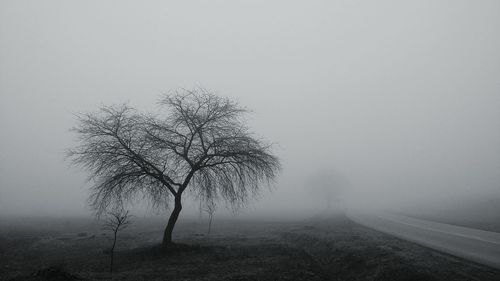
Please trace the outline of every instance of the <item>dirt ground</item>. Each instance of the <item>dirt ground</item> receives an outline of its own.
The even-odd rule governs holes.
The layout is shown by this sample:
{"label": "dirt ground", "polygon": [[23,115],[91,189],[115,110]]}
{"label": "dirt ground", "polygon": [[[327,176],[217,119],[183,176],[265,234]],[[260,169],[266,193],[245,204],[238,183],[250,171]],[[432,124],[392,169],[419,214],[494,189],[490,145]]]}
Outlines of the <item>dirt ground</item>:
{"label": "dirt ground", "polygon": [[175,239],[179,244],[175,250],[165,251],[158,247],[164,222],[138,218],[130,228],[119,234],[114,271],[109,274],[109,255],[107,250],[111,244],[111,235],[100,229],[99,225],[89,219],[48,219],[14,220],[4,219],[0,221],[0,280],[314,280],[500,280],[500,271],[437,252],[363,227],[352,222],[342,215],[296,222],[216,220],[207,238],[207,223],[193,220],[180,222],[175,231]]}

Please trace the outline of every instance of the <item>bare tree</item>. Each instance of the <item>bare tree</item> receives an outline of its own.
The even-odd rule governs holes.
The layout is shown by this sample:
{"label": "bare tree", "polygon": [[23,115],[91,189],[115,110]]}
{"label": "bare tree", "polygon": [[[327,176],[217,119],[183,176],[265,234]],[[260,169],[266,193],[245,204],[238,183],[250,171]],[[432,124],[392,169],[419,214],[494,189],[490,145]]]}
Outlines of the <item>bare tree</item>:
{"label": "bare tree", "polygon": [[117,235],[118,231],[123,229],[127,227],[131,222],[131,215],[129,215],[129,210],[125,211],[122,209],[119,209],[108,212],[105,221],[104,219],[103,229],[108,230],[113,232],[114,236],[113,242],[112,246],[110,250],[110,272],[114,271],[113,270],[114,254],[115,245],[116,247]]}
{"label": "bare tree", "polygon": [[210,236],[213,219],[214,214],[216,210],[217,205],[213,199],[208,199],[205,203],[204,209],[207,213],[209,217],[208,226],[207,237],[209,238]]}
{"label": "bare tree", "polygon": [[92,186],[90,201],[98,214],[114,205],[119,205],[138,197],[145,197],[155,206],[170,206],[173,198],[173,208],[164,232],[163,245],[168,247],[172,242],[172,234],[175,224],[182,209],[182,196],[188,187],[195,194],[209,198],[222,198],[235,207],[245,204],[250,196],[257,193],[263,184],[269,184],[275,177],[280,168],[279,159],[271,152],[271,146],[253,135],[249,130],[244,119],[247,110],[228,98],[223,98],[203,89],[189,90],[181,90],[165,96],[159,101],[162,111],[161,115],[141,114],[134,109],[125,105],[116,107],[102,107],[99,112],[79,115],[79,125],[73,130],[78,134],[80,145],[67,152],[74,164],[81,166],[90,172],[90,178],[96,183]]}
{"label": "bare tree", "polygon": [[338,209],[342,203],[342,197],[344,192],[349,186],[349,180],[342,174],[334,170],[321,170],[316,172],[310,176],[307,182],[307,186],[308,192],[313,197],[316,202],[321,202],[322,200],[325,204],[325,210],[332,211],[332,204],[336,204]]}

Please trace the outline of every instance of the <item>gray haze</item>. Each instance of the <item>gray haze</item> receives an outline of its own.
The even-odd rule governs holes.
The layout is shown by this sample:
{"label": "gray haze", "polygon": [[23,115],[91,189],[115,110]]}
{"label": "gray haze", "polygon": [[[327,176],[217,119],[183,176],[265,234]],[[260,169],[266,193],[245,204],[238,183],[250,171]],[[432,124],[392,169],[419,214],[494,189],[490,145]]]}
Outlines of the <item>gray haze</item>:
{"label": "gray haze", "polygon": [[452,201],[500,197],[500,1],[435,1],[134,1],[4,1],[0,3],[0,213],[4,215],[65,215],[88,214],[86,174],[64,161],[64,150],[74,144],[74,136],[67,130],[76,124],[73,113],[94,110],[100,105],[127,102],[144,110],[155,110],[158,97],[172,88],[201,86],[235,98],[253,110],[249,123],[256,133],[277,144],[276,152],[283,161],[283,171],[272,193],[263,193],[261,199],[241,212],[248,214],[299,212],[313,210],[319,206],[308,190],[311,177],[321,171],[333,171],[349,180],[349,188],[343,196],[349,204],[417,208],[440,205]]}

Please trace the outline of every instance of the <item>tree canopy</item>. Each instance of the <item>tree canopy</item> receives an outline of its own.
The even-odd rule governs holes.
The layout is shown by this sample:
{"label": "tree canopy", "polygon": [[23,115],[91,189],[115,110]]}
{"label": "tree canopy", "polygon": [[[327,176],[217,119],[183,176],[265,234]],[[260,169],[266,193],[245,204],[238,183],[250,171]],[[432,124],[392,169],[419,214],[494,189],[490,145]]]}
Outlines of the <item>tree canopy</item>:
{"label": "tree canopy", "polygon": [[254,135],[247,126],[245,118],[248,110],[229,98],[224,98],[204,89],[176,91],[160,98],[160,114],[145,114],[127,105],[101,107],[97,112],[78,115],[78,125],[72,129],[78,136],[78,145],[68,151],[68,155],[74,164],[82,167],[87,170],[93,183],[90,199],[91,204],[99,214],[113,206],[121,205],[139,197],[147,200],[154,206],[170,206],[174,197],[174,210],[169,220],[172,230],[181,207],[181,197],[186,188],[204,200],[213,200],[222,199],[237,207],[243,204],[264,185],[271,183],[280,169],[279,159],[272,153],[272,146]]}

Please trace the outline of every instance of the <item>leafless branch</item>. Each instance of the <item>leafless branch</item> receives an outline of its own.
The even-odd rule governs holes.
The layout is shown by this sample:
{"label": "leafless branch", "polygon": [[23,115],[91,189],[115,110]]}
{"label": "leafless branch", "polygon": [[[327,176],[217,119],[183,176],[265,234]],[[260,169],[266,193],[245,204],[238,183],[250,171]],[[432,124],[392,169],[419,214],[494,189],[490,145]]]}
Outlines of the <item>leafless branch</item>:
{"label": "leafless branch", "polygon": [[91,190],[90,202],[99,215],[107,210],[141,197],[148,199],[155,206],[168,206],[171,197],[175,198],[175,208],[168,225],[174,224],[181,209],[181,195],[189,187],[190,192],[208,198],[220,198],[237,207],[246,203],[250,195],[256,195],[261,186],[271,183],[280,169],[280,162],[272,152],[271,146],[253,135],[245,124],[245,115],[248,111],[233,100],[218,96],[204,89],[175,91],[163,97],[159,103],[162,110],[160,114],[140,114],[134,109],[126,105],[105,107],[94,113],[78,115],[79,125],[73,129],[78,135],[80,145],[68,151],[68,156],[74,164],[78,165],[90,172],[90,179],[94,184]]}

